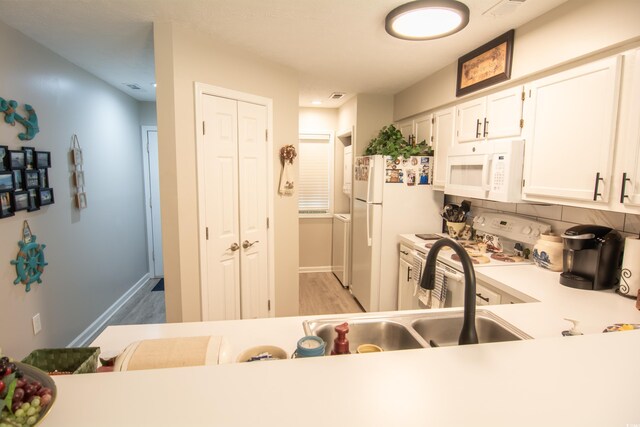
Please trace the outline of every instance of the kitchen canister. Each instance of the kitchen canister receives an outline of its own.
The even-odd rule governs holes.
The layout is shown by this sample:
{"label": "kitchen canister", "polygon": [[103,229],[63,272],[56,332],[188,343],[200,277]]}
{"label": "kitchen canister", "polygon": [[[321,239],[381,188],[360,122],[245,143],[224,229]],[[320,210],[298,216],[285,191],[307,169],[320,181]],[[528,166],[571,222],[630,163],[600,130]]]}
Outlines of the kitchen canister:
{"label": "kitchen canister", "polygon": [[558,272],[562,271],[563,267],[563,245],[561,237],[553,234],[542,234],[536,243],[533,250],[533,260],[537,266],[551,271]]}
{"label": "kitchen canister", "polygon": [[636,299],[640,288],[640,239],[635,237],[627,237],[625,241],[620,282],[618,293]]}

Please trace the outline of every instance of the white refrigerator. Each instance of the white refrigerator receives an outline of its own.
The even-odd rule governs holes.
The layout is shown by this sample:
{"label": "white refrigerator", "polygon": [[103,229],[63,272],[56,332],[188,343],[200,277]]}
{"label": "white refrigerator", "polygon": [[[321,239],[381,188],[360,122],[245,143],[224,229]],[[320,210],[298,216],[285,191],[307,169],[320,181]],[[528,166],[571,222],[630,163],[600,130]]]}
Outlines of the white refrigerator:
{"label": "white refrigerator", "polygon": [[426,233],[442,231],[442,219],[440,215],[444,196],[443,192],[433,190],[432,182],[433,170],[433,157],[412,157],[408,159],[394,159],[389,156],[370,156],[356,157],[354,167],[352,228],[353,232],[352,255],[351,292],[367,312],[397,310],[398,274],[398,235],[408,233]]}

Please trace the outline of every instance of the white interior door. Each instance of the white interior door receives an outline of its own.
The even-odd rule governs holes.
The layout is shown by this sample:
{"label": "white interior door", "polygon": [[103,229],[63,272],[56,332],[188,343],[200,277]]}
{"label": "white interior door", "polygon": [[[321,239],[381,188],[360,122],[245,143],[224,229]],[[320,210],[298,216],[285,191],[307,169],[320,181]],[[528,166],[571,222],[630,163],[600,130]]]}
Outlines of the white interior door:
{"label": "white interior door", "polygon": [[240,249],[238,183],[238,138],[237,101],[228,99],[205,95],[202,100],[202,107],[205,124],[204,146],[205,212],[205,220],[207,229],[206,252],[206,281],[208,301],[208,320],[240,319],[241,315],[240,300]]}
{"label": "white interior door", "polygon": [[157,127],[145,127],[142,128],[143,140],[144,166],[145,180],[145,190],[147,199],[146,203],[148,230],[149,265],[151,277],[158,278],[164,276],[163,269],[162,235],[161,226],[160,198]]}
{"label": "white interior door", "polygon": [[268,302],[269,296],[268,279],[267,223],[267,177],[266,158],[267,154],[266,121],[266,107],[250,103],[238,102],[238,142],[239,164],[240,231],[241,299],[241,313],[243,319],[251,318],[268,317]]}
{"label": "white interior door", "polygon": [[207,95],[202,95],[202,109],[204,124],[203,153],[205,157],[201,167],[204,173],[204,221],[206,225],[206,265],[204,272],[207,320],[214,320],[268,317],[270,309],[268,222],[267,122],[267,106],[243,102],[232,99]]}

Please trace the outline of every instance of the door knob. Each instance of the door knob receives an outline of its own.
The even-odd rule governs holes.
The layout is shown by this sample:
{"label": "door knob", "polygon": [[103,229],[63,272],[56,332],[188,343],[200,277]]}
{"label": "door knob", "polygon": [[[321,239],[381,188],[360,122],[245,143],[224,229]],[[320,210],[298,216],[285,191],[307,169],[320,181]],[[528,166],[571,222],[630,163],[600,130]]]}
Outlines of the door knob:
{"label": "door knob", "polygon": [[227,249],[233,252],[239,250],[240,246],[239,247],[238,243],[234,243]]}
{"label": "door knob", "polygon": [[248,240],[245,240],[242,244],[243,248],[245,249],[249,248],[255,244],[260,242],[257,240],[251,243],[250,244]]}

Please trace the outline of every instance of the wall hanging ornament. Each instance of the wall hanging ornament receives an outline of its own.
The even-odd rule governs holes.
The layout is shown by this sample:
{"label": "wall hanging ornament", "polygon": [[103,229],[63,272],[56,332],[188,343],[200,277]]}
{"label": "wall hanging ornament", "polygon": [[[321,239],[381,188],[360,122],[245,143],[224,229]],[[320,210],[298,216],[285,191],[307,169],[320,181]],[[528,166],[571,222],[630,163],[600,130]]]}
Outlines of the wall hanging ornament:
{"label": "wall hanging ornament", "polygon": [[294,191],[293,170],[293,161],[297,155],[295,147],[292,145],[285,145],[280,150],[280,157],[283,168],[281,172],[279,188],[278,191],[280,195],[286,195],[288,196],[293,195]]}
{"label": "wall hanging ornament", "polygon": [[82,150],[77,135],[73,133],[71,141],[71,155],[73,174],[73,181],[75,189],[75,193],[76,207],[80,210],[87,208],[87,196],[84,189],[85,183],[83,167],[83,159]]}
{"label": "wall hanging ornament", "polygon": [[29,293],[31,283],[37,282],[42,284],[41,276],[46,265],[44,254],[45,245],[36,243],[36,236],[32,234],[26,219],[23,224],[22,240],[18,242],[20,249],[15,260],[11,260],[11,264],[16,266],[17,278],[13,281],[14,285],[21,283],[26,285],[25,291]]}
{"label": "wall hanging ornament", "polygon": [[21,124],[25,127],[26,131],[25,133],[19,133],[17,137],[21,140],[32,140],[39,131],[37,115],[32,106],[28,104],[23,104],[28,116],[25,118],[16,112],[18,104],[15,100],[6,100],[0,97],[0,112],[5,113],[5,122],[13,126],[17,122]]}

